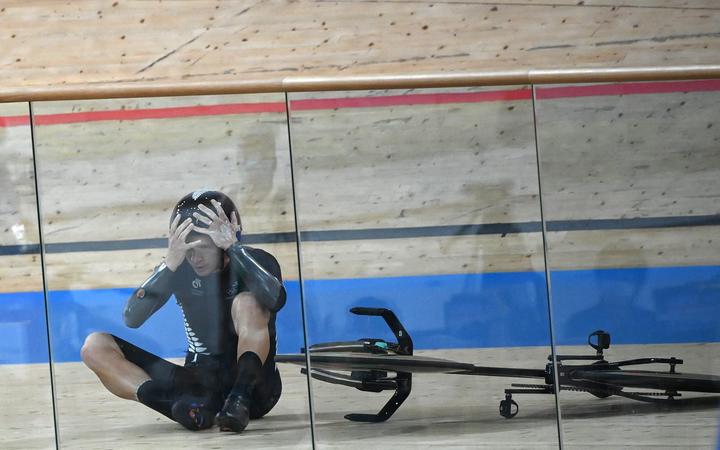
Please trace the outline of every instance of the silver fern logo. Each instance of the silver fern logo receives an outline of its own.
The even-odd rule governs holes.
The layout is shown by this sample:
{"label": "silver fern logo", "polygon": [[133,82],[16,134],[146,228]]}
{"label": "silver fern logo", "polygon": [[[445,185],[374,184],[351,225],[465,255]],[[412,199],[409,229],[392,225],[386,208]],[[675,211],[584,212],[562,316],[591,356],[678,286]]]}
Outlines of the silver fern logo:
{"label": "silver fern logo", "polygon": [[186,336],[188,344],[188,351],[192,353],[198,354],[199,353],[206,354],[207,349],[204,343],[200,341],[193,330],[189,324],[185,315],[185,311],[181,308],[184,324]]}

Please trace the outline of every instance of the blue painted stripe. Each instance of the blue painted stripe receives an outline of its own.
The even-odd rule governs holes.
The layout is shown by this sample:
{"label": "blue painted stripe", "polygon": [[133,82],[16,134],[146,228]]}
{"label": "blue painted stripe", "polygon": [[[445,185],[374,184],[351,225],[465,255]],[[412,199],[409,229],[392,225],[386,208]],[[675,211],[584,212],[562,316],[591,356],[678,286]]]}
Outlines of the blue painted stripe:
{"label": "blue painted stripe", "polygon": [[0,364],[21,363],[33,363],[48,362],[48,351],[43,292],[30,292],[23,293],[0,294]]}
{"label": "blue painted stripe", "polygon": [[[459,275],[444,275],[307,281],[305,286],[310,343],[372,337],[393,338],[380,318],[350,315],[347,311],[354,306],[386,307],[395,311],[410,332],[418,349],[532,346],[548,345],[549,339],[544,273],[517,272]],[[612,334],[614,343],[720,342],[720,266],[697,267],[552,271],[553,298],[558,344],[584,344],[589,333],[597,329],[604,329]],[[129,289],[53,291],[48,294],[54,357],[56,361],[77,361],[84,337],[92,331],[111,332],[164,357],[181,356],[186,345],[180,312],[171,301],[138,329],[129,329],[122,324],[121,314],[125,301],[133,290]],[[27,363],[47,361],[42,293],[0,293],[0,363]],[[288,303],[278,316],[279,352],[297,352],[302,345],[302,322],[300,316],[299,283],[288,281]]]}
{"label": "blue painted stripe", "polygon": [[677,267],[558,271],[552,272],[553,305],[557,340],[561,344],[584,344],[589,332],[599,328],[611,333],[613,342],[627,344],[700,342],[720,342],[720,266],[703,266],[698,267]]}

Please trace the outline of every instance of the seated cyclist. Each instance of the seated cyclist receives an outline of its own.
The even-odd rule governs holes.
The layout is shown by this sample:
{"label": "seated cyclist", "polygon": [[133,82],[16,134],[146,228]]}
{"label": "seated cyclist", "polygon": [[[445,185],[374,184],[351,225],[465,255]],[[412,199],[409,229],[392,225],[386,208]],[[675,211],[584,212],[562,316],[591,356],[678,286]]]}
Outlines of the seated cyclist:
{"label": "seated cyclist", "polygon": [[227,196],[218,191],[197,191],[183,197],[172,210],[167,256],[148,279],[131,294],[124,311],[124,323],[131,328],[138,328],[173,295],[183,315],[188,347],[183,367],[173,364],[118,337],[105,333],[92,333],[87,337],[81,352],[82,359],[110,392],[125,399],[138,401],[192,430],[206,429],[216,423],[222,431],[243,432],[250,420],[266,415],[279,400],[282,384],[274,359],[276,352],[276,313],[285,305],[286,295],[278,262],[272,255],[262,250],[240,245],[241,223],[237,208]]}

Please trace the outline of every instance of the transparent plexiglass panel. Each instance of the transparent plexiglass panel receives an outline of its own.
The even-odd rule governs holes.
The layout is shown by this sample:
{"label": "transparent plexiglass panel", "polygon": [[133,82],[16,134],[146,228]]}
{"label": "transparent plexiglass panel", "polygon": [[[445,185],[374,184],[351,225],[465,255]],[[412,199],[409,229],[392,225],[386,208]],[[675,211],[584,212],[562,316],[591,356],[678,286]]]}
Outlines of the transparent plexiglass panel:
{"label": "transparent plexiglass panel", "polygon": [[[312,387],[317,447],[372,448],[399,446],[558,447],[554,395],[535,395],[521,401],[522,412],[511,422],[498,415],[498,406],[510,384],[524,379],[438,373],[444,364],[467,368],[474,365],[535,370],[528,383],[544,384],[543,373],[550,346],[531,97],[528,87],[484,89],[336,92],[290,95],[291,137],[309,344],[315,345]],[[412,384],[409,397],[385,423],[370,425],[344,419],[345,414],[377,414],[398,388],[400,396]],[[366,313],[391,310],[405,328],[394,334],[382,318]],[[403,364],[409,349],[407,334],[413,341],[415,359],[410,357],[408,371],[418,371],[427,362],[429,373],[414,373],[411,380],[398,364]],[[384,411],[398,406],[392,400]]]}
{"label": "transparent plexiglass panel", "polygon": [[53,410],[40,252],[29,105],[25,103],[0,104],[0,218],[0,361],[0,448],[53,448],[55,444]]}
{"label": "transparent plexiglass panel", "polygon": [[[273,408],[281,386],[273,367],[273,353],[297,348],[303,341],[285,104],[284,95],[251,95],[44,103],[34,105],[39,186],[47,266],[53,358],[57,384],[60,447],[67,448],[124,447],[265,448],[271,438],[273,447],[311,448],[306,376],[281,366],[282,395]],[[287,304],[275,314],[259,304],[259,289],[245,275],[257,271],[246,259],[247,272],[235,263],[238,222],[233,220],[233,209],[241,215],[240,242],[248,256],[274,279],[283,278]],[[217,426],[195,434],[179,424],[206,429],[237,382],[254,417],[243,434],[219,433]],[[253,352],[263,369],[237,369],[236,357]],[[233,201],[234,207],[223,200],[219,211],[209,202],[208,191],[221,191]],[[173,207],[184,197],[180,213],[201,215],[172,225]],[[211,209],[192,210],[193,201]],[[240,381],[239,370],[249,370]]]}
{"label": "transparent plexiglass panel", "polygon": [[[589,448],[600,442],[609,447],[641,445],[680,448],[714,448],[717,444],[718,417],[717,396],[720,389],[720,321],[720,251],[720,132],[717,121],[720,116],[720,83],[716,81],[677,82],[547,87],[537,88],[537,119],[543,201],[547,230],[552,305],[558,354],[584,355],[595,359],[563,361],[566,389],[559,395],[565,448]],[[610,336],[609,346],[600,357],[596,349],[587,346],[588,336],[600,329]],[[590,341],[597,346],[603,335],[596,332]],[[593,364],[587,369],[574,369],[570,366]]]}

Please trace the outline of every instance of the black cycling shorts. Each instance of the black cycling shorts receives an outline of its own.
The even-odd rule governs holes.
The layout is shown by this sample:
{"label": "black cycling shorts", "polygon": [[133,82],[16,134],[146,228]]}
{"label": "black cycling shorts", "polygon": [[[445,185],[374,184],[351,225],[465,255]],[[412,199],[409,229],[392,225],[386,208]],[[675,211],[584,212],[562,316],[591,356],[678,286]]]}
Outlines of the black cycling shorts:
{"label": "black cycling shorts", "polygon": [[[188,355],[184,366],[177,365],[138,347],[118,337],[112,336],[127,360],[141,368],[155,381],[165,384],[168,388],[172,388],[178,397],[185,395],[203,398],[206,405],[210,405],[218,411],[222,408],[223,403],[234,383],[236,376],[236,361],[202,355]],[[260,418],[269,412],[279,400],[282,390],[282,384],[279,372],[275,366],[274,361],[268,360],[263,367],[264,377],[254,388],[252,402],[249,413],[251,419]]]}

